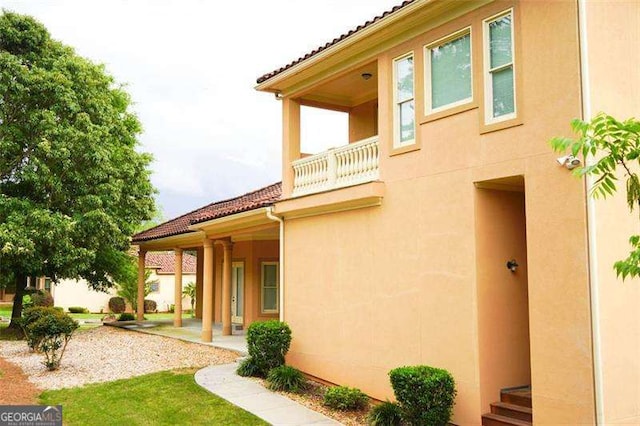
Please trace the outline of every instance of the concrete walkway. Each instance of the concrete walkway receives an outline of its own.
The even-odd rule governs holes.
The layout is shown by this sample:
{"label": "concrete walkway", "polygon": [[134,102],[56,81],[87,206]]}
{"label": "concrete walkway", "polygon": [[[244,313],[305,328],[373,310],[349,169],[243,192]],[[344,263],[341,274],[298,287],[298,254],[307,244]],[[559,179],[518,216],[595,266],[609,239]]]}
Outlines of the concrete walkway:
{"label": "concrete walkway", "polygon": [[314,411],[284,396],[266,389],[260,384],[252,380],[236,375],[235,371],[238,365],[234,363],[207,367],[200,370],[195,374],[195,380],[200,386],[259,417],[273,425],[340,425],[340,423],[320,413]]}

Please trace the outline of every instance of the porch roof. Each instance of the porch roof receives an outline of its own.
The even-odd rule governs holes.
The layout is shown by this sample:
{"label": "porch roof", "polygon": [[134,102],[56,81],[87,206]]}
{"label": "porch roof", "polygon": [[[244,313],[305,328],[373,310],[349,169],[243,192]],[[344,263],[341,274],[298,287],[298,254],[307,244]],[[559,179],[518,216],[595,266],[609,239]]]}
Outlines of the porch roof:
{"label": "porch roof", "polygon": [[315,56],[333,46],[349,38],[376,23],[396,13],[410,4],[415,2],[417,0],[405,0],[400,4],[387,11],[380,14],[351,30],[345,33],[310,52],[286,65],[266,74],[263,75],[256,80],[257,84],[260,84],[305,61],[310,58]]}
{"label": "porch roof", "polygon": [[196,232],[193,230],[189,230],[189,226],[195,224],[239,213],[270,206],[280,199],[281,195],[281,181],[263,188],[230,199],[214,202],[137,234],[132,237],[132,244],[140,243],[182,234],[186,234]]}

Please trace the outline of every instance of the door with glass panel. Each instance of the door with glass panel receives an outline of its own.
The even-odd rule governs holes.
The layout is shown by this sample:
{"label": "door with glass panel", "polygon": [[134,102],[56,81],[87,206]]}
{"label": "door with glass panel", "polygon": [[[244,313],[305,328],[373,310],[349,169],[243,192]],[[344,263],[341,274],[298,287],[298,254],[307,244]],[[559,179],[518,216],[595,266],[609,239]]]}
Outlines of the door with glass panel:
{"label": "door with glass panel", "polygon": [[244,299],[244,262],[232,262],[232,290],[231,307],[232,323],[243,324]]}

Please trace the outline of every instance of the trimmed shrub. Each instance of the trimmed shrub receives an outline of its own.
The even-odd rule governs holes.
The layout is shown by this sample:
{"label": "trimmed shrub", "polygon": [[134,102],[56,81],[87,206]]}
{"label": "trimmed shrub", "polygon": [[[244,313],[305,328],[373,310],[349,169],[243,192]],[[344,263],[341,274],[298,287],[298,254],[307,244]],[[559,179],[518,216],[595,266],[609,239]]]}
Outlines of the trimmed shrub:
{"label": "trimmed shrub", "polygon": [[74,332],[80,325],[68,315],[60,312],[52,308],[46,307],[36,308],[30,310],[39,309],[39,318],[34,321],[30,321],[25,328],[27,333],[32,341],[37,341],[37,349],[44,354],[45,358],[44,365],[51,371],[56,370],[59,366],[67,345]]}
{"label": "trimmed shrub", "polygon": [[126,308],[126,303],[124,298],[117,296],[116,297],[112,297],[109,299],[108,306],[111,312],[116,314],[120,314],[124,312]]}
{"label": "trimmed shrub", "polygon": [[431,425],[438,426],[447,424],[451,417],[456,394],[454,378],[447,370],[426,366],[410,366],[393,369],[389,373],[395,396],[401,408],[403,420],[410,425]]}
{"label": "trimmed shrub", "polygon": [[62,307],[54,307],[55,310],[61,313],[64,313],[64,308]]}
{"label": "trimmed shrub", "polygon": [[83,307],[73,306],[74,307],[69,307],[68,310],[70,313],[74,313],[78,314],[83,313],[87,313],[89,312],[88,309],[87,309]]}
{"label": "trimmed shrub", "polygon": [[174,313],[175,311],[175,304],[170,304],[168,307],[168,313]]}
{"label": "trimmed shrub", "polygon": [[401,409],[399,405],[390,401],[386,401],[374,406],[370,411],[367,418],[368,424],[371,426],[400,426],[402,421],[401,413]]}
{"label": "trimmed shrub", "polygon": [[290,328],[286,323],[275,320],[261,322],[255,322],[250,325],[247,332],[247,343],[249,355],[252,359],[257,371],[258,376],[265,377],[271,369],[283,365],[285,360],[285,356],[289,349],[292,337]]}
{"label": "trimmed shrub", "polygon": [[295,393],[300,391],[306,387],[306,380],[302,372],[290,366],[283,365],[274,368],[270,370],[267,376],[267,381],[269,389],[279,391],[293,392]]}
{"label": "trimmed shrub", "polygon": [[147,313],[153,313],[157,311],[157,303],[153,300],[149,299],[145,299],[144,302],[144,312]]}
{"label": "trimmed shrub", "polygon": [[130,313],[121,313],[118,318],[117,321],[131,321],[135,320],[135,318],[134,314]]}
{"label": "trimmed shrub", "polygon": [[340,410],[353,410],[365,408],[368,402],[368,397],[360,389],[343,386],[338,386],[327,389],[324,396],[323,404],[329,407]]}
{"label": "trimmed shrub", "polygon": [[26,337],[29,348],[33,351],[39,351],[40,338],[32,334],[29,327],[34,323],[45,316],[49,315],[64,314],[64,313],[55,308],[38,306],[31,306],[23,311],[23,315],[19,323]]}
{"label": "trimmed shrub", "polygon": [[259,370],[256,365],[252,358],[245,358],[240,364],[236,371],[239,376],[245,377],[258,376],[259,374]]}
{"label": "trimmed shrub", "polygon": [[54,307],[54,300],[52,296],[49,292],[40,290],[31,294],[31,299],[33,306]]}

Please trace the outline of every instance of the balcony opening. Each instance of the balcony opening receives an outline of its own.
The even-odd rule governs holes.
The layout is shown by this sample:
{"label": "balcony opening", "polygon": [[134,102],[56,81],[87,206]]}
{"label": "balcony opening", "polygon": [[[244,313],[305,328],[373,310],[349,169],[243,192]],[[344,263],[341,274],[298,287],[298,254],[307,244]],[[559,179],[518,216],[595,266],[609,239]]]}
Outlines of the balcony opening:
{"label": "balcony opening", "polygon": [[348,143],[349,118],[349,114],[345,112],[326,109],[315,107],[301,106],[301,135],[300,140],[302,157],[304,157],[339,147]]}

